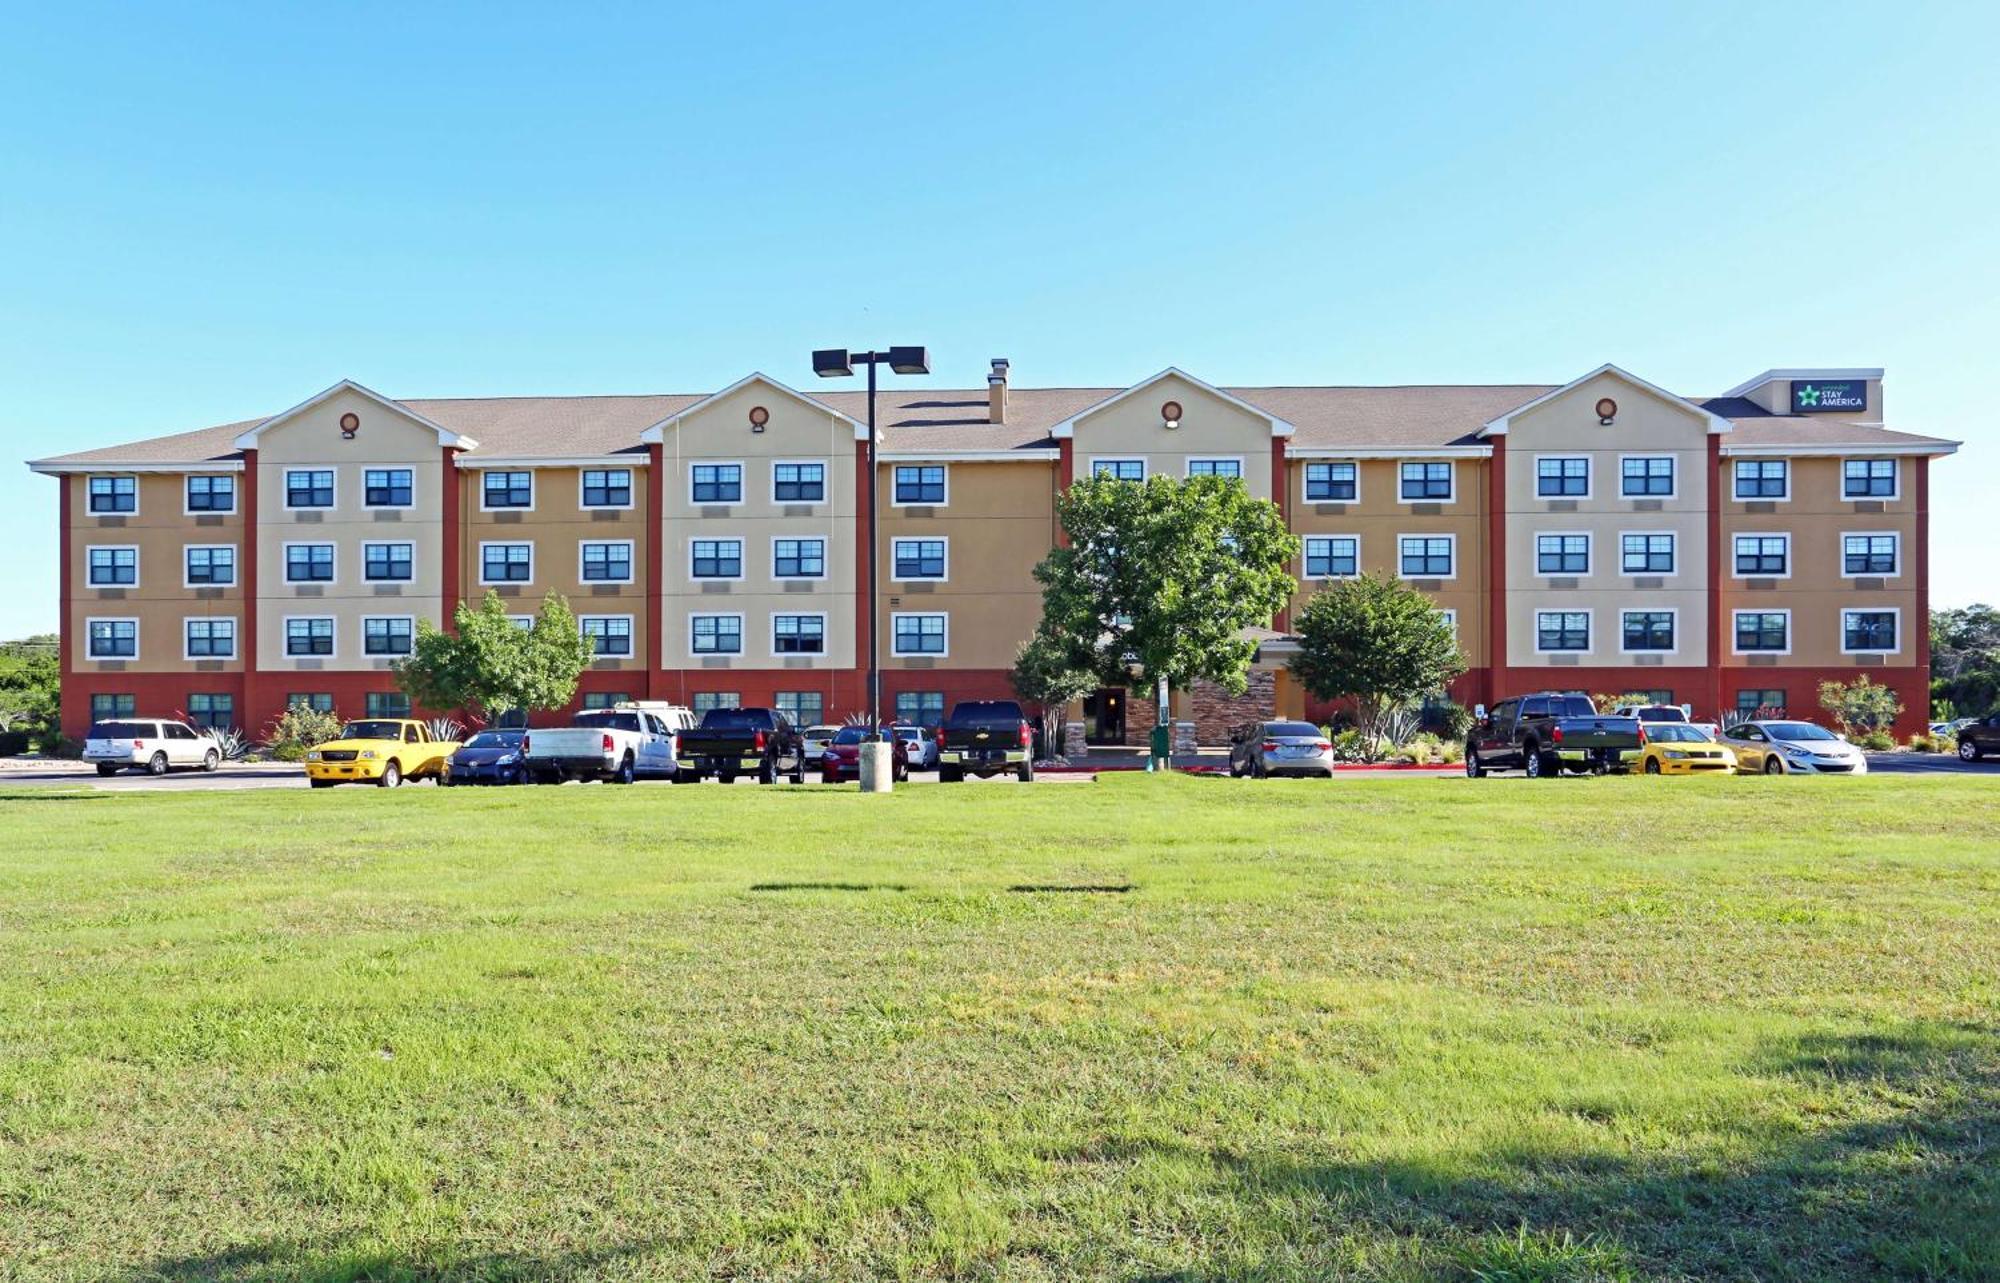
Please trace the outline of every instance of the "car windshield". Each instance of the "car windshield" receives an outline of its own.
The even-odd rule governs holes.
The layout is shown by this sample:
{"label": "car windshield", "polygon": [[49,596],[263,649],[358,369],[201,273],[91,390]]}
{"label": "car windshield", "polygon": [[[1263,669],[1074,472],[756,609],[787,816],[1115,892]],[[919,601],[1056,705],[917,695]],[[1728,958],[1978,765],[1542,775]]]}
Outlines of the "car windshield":
{"label": "car windshield", "polygon": [[1668,723],[1649,727],[1647,734],[1654,742],[1711,742],[1711,737],[1704,729],[1686,724]]}
{"label": "car windshield", "polygon": [[521,732],[509,731],[485,731],[474,735],[463,747],[476,749],[513,748],[518,746],[521,738]]}
{"label": "car windshield", "polygon": [[394,720],[362,720],[345,723],[338,738],[353,740],[382,739],[387,740],[401,740],[404,727],[401,722]]}
{"label": "car windshield", "polygon": [[1765,729],[1775,739],[1791,741],[1835,741],[1838,737],[1821,727],[1810,723],[1798,722],[1776,722],[1766,724]]}
{"label": "car windshield", "polygon": [[709,730],[752,730],[772,728],[772,715],[767,709],[713,709],[704,714],[700,727]]}
{"label": "car windshield", "polygon": [[969,701],[955,705],[946,723],[950,727],[956,728],[1013,724],[1025,720],[1019,704],[1013,701]]}
{"label": "car windshield", "polygon": [[95,724],[89,730],[87,739],[115,739],[156,738],[160,735],[156,725],[138,722],[108,721]]}
{"label": "car windshield", "polygon": [[620,712],[603,711],[577,715],[572,721],[572,726],[582,728],[619,730],[637,733],[642,730],[639,714],[629,712]]}
{"label": "car windshield", "polygon": [[867,741],[869,737],[868,728],[861,726],[842,727],[834,737],[832,743],[842,745],[856,745]]}
{"label": "car windshield", "polygon": [[1316,726],[1301,722],[1274,722],[1265,725],[1265,734],[1271,737],[1290,738],[1305,737],[1317,739],[1321,733]]}

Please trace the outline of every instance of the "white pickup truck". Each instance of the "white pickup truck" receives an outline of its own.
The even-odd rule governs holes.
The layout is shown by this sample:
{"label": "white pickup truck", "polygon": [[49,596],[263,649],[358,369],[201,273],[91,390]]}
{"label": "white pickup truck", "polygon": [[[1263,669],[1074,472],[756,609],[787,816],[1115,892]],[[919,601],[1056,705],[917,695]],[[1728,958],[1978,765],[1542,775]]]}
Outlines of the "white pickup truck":
{"label": "white pickup truck", "polygon": [[558,783],[570,779],[631,783],[640,776],[671,777],[675,774],[678,733],[695,722],[691,710],[670,704],[634,703],[578,713],[567,728],[538,728],[528,731],[521,744],[527,776],[537,783]]}

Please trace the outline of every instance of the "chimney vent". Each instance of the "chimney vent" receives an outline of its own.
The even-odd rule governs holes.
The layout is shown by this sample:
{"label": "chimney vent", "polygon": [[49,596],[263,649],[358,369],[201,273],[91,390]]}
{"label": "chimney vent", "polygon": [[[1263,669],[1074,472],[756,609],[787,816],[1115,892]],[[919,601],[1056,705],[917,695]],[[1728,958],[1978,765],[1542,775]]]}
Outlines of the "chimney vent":
{"label": "chimney vent", "polygon": [[989,423],[1004,424],[1006,419],[1008,374],[1010,363],[1006,358],[994,358],[991,362],[991,367],[988,378],[989,390]]}

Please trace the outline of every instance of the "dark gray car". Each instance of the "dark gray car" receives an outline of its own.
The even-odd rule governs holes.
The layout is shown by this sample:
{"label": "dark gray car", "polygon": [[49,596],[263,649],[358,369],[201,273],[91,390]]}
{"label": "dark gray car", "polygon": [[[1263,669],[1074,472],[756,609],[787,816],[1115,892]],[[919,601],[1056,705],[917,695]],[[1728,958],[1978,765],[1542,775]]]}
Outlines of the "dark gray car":
{"label": "dark gray car", "polygon": [[1332,777],[1334,764],[1332,744],[1316,725],[1302,721],[1269,721],[1243,724],[1232,731],[1230,749],[1230,774],[1260,778],[1288,775]]}

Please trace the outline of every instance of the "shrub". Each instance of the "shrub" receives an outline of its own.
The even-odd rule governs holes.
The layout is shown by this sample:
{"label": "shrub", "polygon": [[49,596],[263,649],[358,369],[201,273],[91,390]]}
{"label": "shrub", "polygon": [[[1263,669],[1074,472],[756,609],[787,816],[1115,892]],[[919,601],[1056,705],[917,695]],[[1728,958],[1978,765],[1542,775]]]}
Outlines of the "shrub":
{"label": "shrub", "polygon": [[1890,688],[1875,683],[1865,674],[1851,684],[1828,680],[1819,685],[1820,706],[1832,716],[1843,731],[1852,734],[1886,733],[1887,729],[1903,711],[1903,705]]}
{"label": "shrub", "polygon": [[1454,701],[1446,701],[1431,707],[1428,711],[1429,727],[1447,744],[1455,742],[1461,746],[1468,736],[1473,723],[1472,711]]}
{"label": "shrub", "polygon": [[272,757],[281,761],[302,761],[308,748],[338,737],[341,726],[340,719],[332,712],[320,712],[303,703],[291,705],[272,722],[265,735],[265,744]]}
{"label": "shrub", "polygon": [[1346,762],[1374,762],[1380,760],[1388,746],[1385,741],[1357,729],[1347,729],[1339,732],[1332,737],[1333,753],[1336,760]]}
{"label": "shrub", "polygon": [[225,761],[239,761],[247,756],[250,746],[248,738],[237,727],[213,727],[209,733],[217,744],[220,756]]}
{"label": "shrub", "polygon": [[1441,746],[1440,759],[1445,764],[1458,764],[1464,760],[1464,740],[1462,736],[1445,741]]}
{"label": "shrub", "polygon": [[464,738],[465,726],[458,719],[448,716],[440,716],[428,719],[425,724],[428,731],[433,740],[444,742],[455,742]]}
{"label": "shrub", "polygon": [[1942,751],[1942,742],[1940,737],[1936,737],[1923,732],[1911,735],[1907,747],[1913,752],[1932,753]]}
{"label": "shrub", "polygon": [[1854,741],[1861,747],[1869,751],[1880,752],[1893,750],[1896,746],[1895,738],[1886,731],[1874,730],[1861,735]]}

